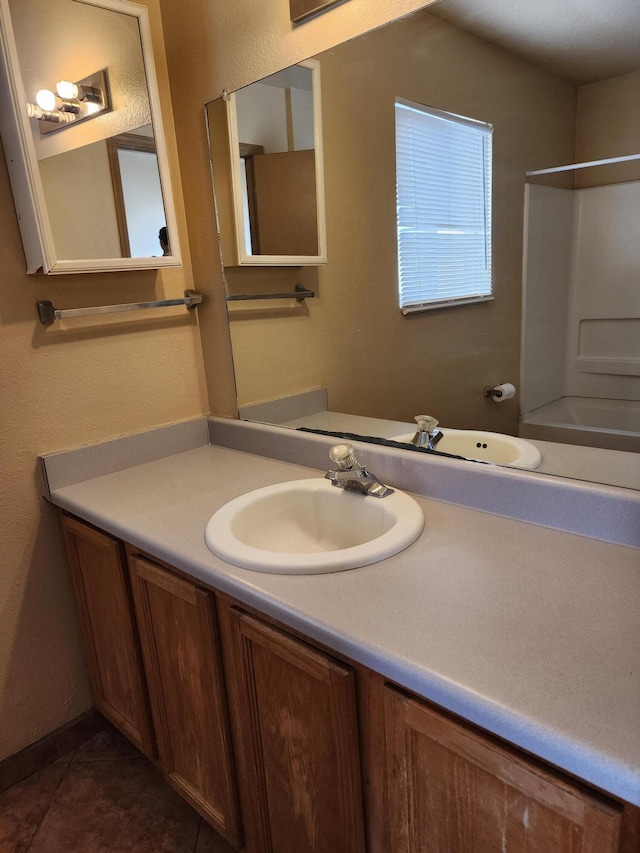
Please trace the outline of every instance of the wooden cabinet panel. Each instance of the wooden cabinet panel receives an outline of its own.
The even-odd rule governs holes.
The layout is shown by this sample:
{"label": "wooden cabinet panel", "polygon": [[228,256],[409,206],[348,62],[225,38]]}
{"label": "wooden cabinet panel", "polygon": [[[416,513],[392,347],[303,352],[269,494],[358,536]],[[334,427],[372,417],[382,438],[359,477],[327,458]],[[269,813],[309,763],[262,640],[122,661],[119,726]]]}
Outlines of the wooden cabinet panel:
{"label": "wooden cabinet panel", "polygon": [[146,696],[146,690],[132,604],[128,573],[122,544],[110,536],[74,519],[64,516],[63,528],[80,618],[95,706],[141,750],[152,758],[154,753],[153,738]]}
{"label": "wooden cabinet panel", "polygon": [[[129,569],[122,542],[66,515],[63,523],[96,707],[151,758],[155,756],[153,717],[161,765],[172,785],[234,846],[246,853],[364,853],[365,835],[360,757],[363,761],[367,850],[371,853],[640,853],[640,809],[617,803],[494,738],[387,683],[382,676],[311,645],[304,636],[246,612],[242,605],[154,562],[129,547]],[[241,832],[235,761],[245,827]],[[232,755],[230,709],[236,755]]]}
{"label": "wooden cabinet panel", "polygon": [[234,670],[238,677],[236,713],[240,716],[238,736],[244,743],[244,773],[252,803],[247,810],[254,818],[250,849],[275,853],[363,853],[364,843],[354,673],[350,668],[277,629],[235,608],[230,608],[229,618],[234,644]]}
{"label": "wooden cabinet panel", "polygon": [[527,853],[615,853],[619,852],[622,808],[585,790],[578,785],[485,736],[440,714],[421,702],[385,685],[385,704],[387,767],[387,790],[392,852],[397,853]]}
{"label": "wooden cabinet panel", "polygon": [[130,555],[129,560],[140,634],[149,687],[152,713],[157,734],[160,763],[170,782],[229,842],[240,847],[241,837],[234,769],[227,714],[226,699],[212,593],[206,591],[139,556]]}

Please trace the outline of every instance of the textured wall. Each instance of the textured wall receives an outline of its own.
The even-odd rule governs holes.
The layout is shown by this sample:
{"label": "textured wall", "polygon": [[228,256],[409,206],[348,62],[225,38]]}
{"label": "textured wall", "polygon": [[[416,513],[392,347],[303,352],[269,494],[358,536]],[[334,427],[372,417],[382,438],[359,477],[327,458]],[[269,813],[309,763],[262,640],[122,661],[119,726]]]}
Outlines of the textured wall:
{"label": "textured wall", "polygon": [[[384,0],[357,0],[295,30],[288,21],[288,4],[246,0],[227,4],[192,2],[187,15],[182,0],[161,0],[171,72],[178,141],[188,219],[188,239],[168,87],[158,0],[142,0],[150,8],[158,75],[162,96],[185,267],[180,270],[53,277],[27,276],[4,160],[0,157],[0,219],[2,274],[0,278],[0,519],[3,533],[0,543],[0,760],[84,711],[91,703],[59,526],[55,514],[39,497],[36,482],[37,454],[107,438],[198,415],[207,410],[202,354],[204,347],[212,409],[231,415],[235,410],[235,391],[216,237],[203,105],[227,89],[245,84],[389,19],[389,4]],[[71,321],[46,329],[36,322],[35,302],[50,298],[58,308],[176,296],[194,284],[211,298],[196,317],[179,309],[169,313]],[[399,15],[426,4],[409,0],[395,2],[393,12]],[[195,265],[190,266],[189,243],[194,249]]]}
{"label": "textured wall", "polygon": [[[576,88],[558,77],[431,16],[429,9],[321,55],[324,150],[327,215],[328,265],[294,274],[319,293],[317,299],[285,316],[282,308],[233,305],[231,326],[240,406],[319,386],[328,388],[330,410],[412,422],[415,414],[426,410],[448,427],[485,429],[517,434],[518,400],[498,406],[483,396],[484,386],[506,381],[519,385],[522,244],[524,172],[539,162],[567,162],[574,154]],[[397,303],[397,256],[395,202],[395,136],[393,104],[396,96],[493,123],[493,258],[494,302],[402,316]],[[227,277],[234,290],[265,275],[253,270],[227,269]]]}
{"label": "textured wall", "polygon": [[59,527],[54,511],[39,497],[36,485],[36,456],[41,453],[103,439],[195,416],[207,411],[198,318],[180,309],[145,315],[135,314],[67,321],[45,329],[36,321],[35,302],[47,298],[60,308],[180,296],[192,281],[163,50],[162,31],[156,0],[148,0],[152,19],[156,57],[178,206],[178,219],[187,265],[179,270],[42,277],[27,275],[3,154],[0,158],[0,231],[2,235],[0,289],[0,583],[0,760],[89,708],[91,703]]}
{"label": "textured wall", "polygon": [[[294,27],[289,20],[288,0],[269,3],[259,0],[236,0],[232,3],[212,3],[207,0],[192,0],[187,15],[181,0],[160,0],[162,12],[191,247],[191,256],[196,283],[209,297],[209,304],[201,319],[202,337],[210,405],[214,414],[236,415],[236,396],[209,167],[209,152],[205,133],[204,104],[221,95],[223,89],[234,90],[393,19],[429,4],[419,0],[351,0],[306,23]],[[285,290],[290,279],[295,284],[297,271],[280,271],[279,286]]]}
{"label": "textured wall", "polygon": [[[579,90],[576,153],[575,163],[605,158],[639,154],[640,124],[640,71],[581,86]],[[576,186],[580,188],[640,179],[640,160],[630,162],[580,170],[576,174]]]}

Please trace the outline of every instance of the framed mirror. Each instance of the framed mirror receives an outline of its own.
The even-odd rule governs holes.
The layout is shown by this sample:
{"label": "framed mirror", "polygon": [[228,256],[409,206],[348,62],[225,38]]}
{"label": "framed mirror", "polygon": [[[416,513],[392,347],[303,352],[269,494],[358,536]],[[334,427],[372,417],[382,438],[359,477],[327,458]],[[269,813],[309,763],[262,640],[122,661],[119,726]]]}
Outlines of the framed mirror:
{"label": "framed mirror", "polygon": [[[326,244],[320,64],[310,59],[229,95],[225,102],[230,163],[231,214],[221,225],[226,264],[244,266],[300,266],[326,263]],[[224,132],[224,126],[219,126],[212,133]]]}
{"label": "framed mirror", "polygon": [[[316,290],[317,298],[302,306],[293,302],[231,304],[229,311],[240,417],[289,426],[388,438],[411,431],[414,415],[427,412],[445,428],[487,431],[526,439],[541,448],[542,461],[535,472],[640,489],[640,343],[637,277],[640,261],[636,211],[640,205],[640,5],[624,0],[597,13],[590,0],[568,21],[560,0],[545,3],[545,14],[520,3],[443,1],[315,57],[322,69],[325,184],[329,261],[326,266],[297,272],[288,278]],[[403,316],[398,306],[394,102],[397,97],[493,125],[493,301]],[[222,247],[228,294],[286,289],[286,274],[229,267]],[[622,156],[628,161],[527,177],[527,172]],[[215,195],[219,203],[225,199],[224,176],[216,156],[221,136],[211,138]],[[507,382],[517,386],[517,396],[497,404],[483,390]],[[589,203],[587,220],[576,213],[584,201],[604,196],[600,219]],[[568,264],[578,249],[573,241],[579,221],[586,225],[578,266]],[[209,116],[222,111],[222,100],[207,105]],[[528,265],[526,290],[523,286],[523,260]],[[525,225],[525,190],[530,196]],[[557,401],[555,413],[543,409]]]}
{"label": "framed mirror", "polygon": [[0,32],[2,52],[0,71],[1,133],[29,272],[64,273],[157,268],[181,265],[180,253],[147,7],[121,0],[0,0]]}

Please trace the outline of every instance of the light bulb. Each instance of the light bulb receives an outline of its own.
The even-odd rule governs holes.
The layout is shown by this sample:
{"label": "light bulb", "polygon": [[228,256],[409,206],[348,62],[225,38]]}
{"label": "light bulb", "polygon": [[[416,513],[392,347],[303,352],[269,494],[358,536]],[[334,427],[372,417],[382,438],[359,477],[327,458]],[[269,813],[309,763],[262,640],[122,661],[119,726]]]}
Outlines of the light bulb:
{"label": "light bulb", "polygon": [[48,89],[41,89],[36,94],[36,104],[42,109],[46,111],[52,111],[56,109],[57,103],[56,95]]}
{"label": "light bulb", "polygon": [[59,97],[63,99],[77,99],[79,94],[78,87],[75,83],[68,81],[62,80],[57,82],[56,87],[56,91]]}
{"label": "light bulb", "polygon": [[35,118],[41,121],[60,124],[68,124],[76,120],[76,116],[71,113],[62,112],[58,110],[50,111],[42,109],[39,105],[27,103],[27,115],[31,118]]}

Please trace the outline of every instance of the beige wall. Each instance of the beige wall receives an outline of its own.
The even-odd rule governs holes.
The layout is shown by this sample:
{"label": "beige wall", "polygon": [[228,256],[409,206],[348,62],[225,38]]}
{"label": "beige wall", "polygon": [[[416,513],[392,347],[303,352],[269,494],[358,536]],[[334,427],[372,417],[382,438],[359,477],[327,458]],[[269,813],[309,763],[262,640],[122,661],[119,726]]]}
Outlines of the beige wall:
{"label": "beige wall", "polygon": [[[640,71],[579,87],[576,151],[576,162],[581,162],[640,153],[638,141],[640,137]],[[576,184],[578,188],[640,179],[640,161],[590,168],[576,172]]]}
{"label": "beige wall", "polygon": [[[245,0],[227,4],[191,3],[188,15],[181,0],[143,0],[151,11],[154,45],[185,266],[182,270],[46,277],[27,275],[4,160],[0,155],[0,230],[2,234],[0,293],[0,523],[3,531],[0,547],[0,760],[76,716],[91,704],[57,515],[39,496],[36,481],[37,454],[104,439],[195,416],[208,410],[202,352],[206,353],[207,378],[212,410],[231,415],[235,412],[235,392],[210,185],[203,105],[221,92],[263,76],[389,19],[387,0],[359,0],[294,30],[283,14],[288,5]],[[210,298],[196,316],[177,309],[168,313],[70,321],[45,329],[36,321],[35,302],[50,298],[58,308],[178,296],[194,285]],[[164,54],[160,4],[171,70],[184,194],[182,194]],[[398,15],[426,4],[412,0],[398,0],[392,10]]]}
{"label": "beige wall", "polygon": [[[183,0],[145,0],[151,11],[157,64],[186,266],[181,270],[54,277],[27,277],[4,161],[0,157],[0,227],[2,235],[0,294],[0,517],[3,533],[0,554],[0,759],[68,720],[91,704],[56,514],[38,496],[35,479],[37,454],[192,417],[207,410],[201,355],[203,351],[211,410],[233,416],[236,404],[226,312],[215,232],[203,106],[226,88],[232,90],[427,4],[422,0],[352,0],[307,23],[292,28],[288,18],[288,4],[249,0],[221,3],[192,0],[186,14]],[[35,301],[46,298],[63,307],[174,296],[193,284],[210,298],[197,318],[180,311],[166,314],[60,324],[45,330],[35,320]],[[163,55],[159,5],[162,10],[182,178],[182,197]]]}
{"label": "beige wall", "polygon": [[178,308],[162,314],[108,316],[97,322],[95,318],[58,323],[46,329],[36,320],[35,301],[48,298],[60,308],[180,296],[193,282],[188,260],[188,245],[162,44],[162,29],[156,0],[149,0],[164,117],[168,129],[171,167],[178,203],[178,218],[187,265],[181,270],[60,276],[27,276],[3,154],[0,158],[0,231],[2,235],[0,289],[0,603],[0,759],[42,736],[91,706],[57,515],[40,497],[36,486],[36,456],[41,453],[104,439],[195,416],[208,411],[197,317]]}
{"label": "beige wall", "polygon": [[[106,140],[93,143],[39,161],[39,170],[55,248],[57,256],[62,259],[95,258],[103,257],[117,258],[122,256],[121,238],[114,192],[114,182]],[[91,175],[91,190],[87,192],[86,182],[78,177]]]}
{"label": "beige wall", "polygon": [[[262,0],[236,0],[232,3],[212,3],[207,0],[193,0],[186,15],[181,0],[160,0],[162,11],[185,199],[187,208],[192,263],[197,284],[209,297],[208,309],[201,314],[202,338],[210,406],[213,413],[232,416],[237,413],[234,379],[209,168],[209,154],[205,131],[204,104],[222,95],[222,89],[233,90],[277,71],[340,42],[428,4],[421,0],[351,0],[304,24],[291,26],[288,2],[266,3]],[[279,280],[284,281],[294,277],[290,271]]]}
{"label": "beige wall", "polygon": [[[285,273],[290,287],[298,279],[318,291],[318,297],[301,309],[258,308],[256,302],[233,306],[231,327],[240,406],[318,386],[328,387],[330,410],[408,421],[425,410],[451,428],[475,427],[517,434],[518,400],[498,406],[483,397],[483,387],[506,381],[519,385],[523,196],[525,171],[540,164],[570,162],[574,151],[576,88],[559,78],[434,18],[426,10],[321,56],[328,253],[328,266]],[[397,261],[395,207],[395,145],[393,104],[395,95],[494,124],[493,266],[495,302],[402,316],[396,303]],[[234,291],[266,282],[277,291],[280,272],[227,268],[227,278]]]}

